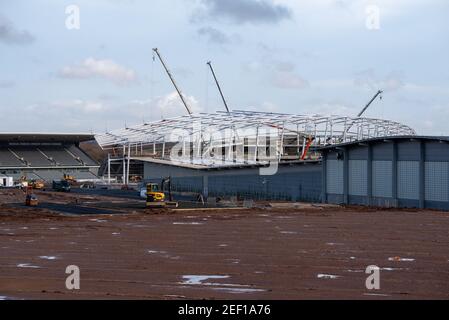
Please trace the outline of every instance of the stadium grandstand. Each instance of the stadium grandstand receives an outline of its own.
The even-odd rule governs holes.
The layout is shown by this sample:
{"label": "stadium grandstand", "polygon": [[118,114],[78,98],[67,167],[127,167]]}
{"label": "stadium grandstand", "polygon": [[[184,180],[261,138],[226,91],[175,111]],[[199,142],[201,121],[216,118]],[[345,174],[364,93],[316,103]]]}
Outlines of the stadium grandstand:
{"label": "stadium grandstand", "polygon": [[0,133],[0,175],[11,177],[16,181],[21,179],[34,180],[42,180],[48,182],[55,180],[60,180],[64,174],[70,175],[80,181],[98,179],[98,172],[99,164],[94,160],[80,148],[80,143],[94,140],[94,136],[90,134],[63,134],[41,133]]}

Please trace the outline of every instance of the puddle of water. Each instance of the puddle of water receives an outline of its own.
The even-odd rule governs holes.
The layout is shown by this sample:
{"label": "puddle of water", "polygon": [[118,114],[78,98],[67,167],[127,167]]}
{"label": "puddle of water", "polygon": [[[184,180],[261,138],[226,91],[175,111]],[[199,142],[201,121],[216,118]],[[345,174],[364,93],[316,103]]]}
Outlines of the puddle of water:
{"label": "puddle of water", "polygon": [[16,265],[18,266],[16,267],[23,268],[41,268],[38,266],[32,265],[29,263],[21,263]]}
{"label": "puddle of water", "polygon": [[357,258],[352,256],[350,258],[351,260],[355,260]]}
{"label": "puddle of water", "polygon": [[107,222],[107,220],[101,219],[89,219],[89,221],[103,223],[103,222]]}
{"label": "puddle of water", "polygon": [[163,253],[167,253],[165,251],[161,251],[151,250],[147,250],[148,253],[152,254]]}
{"label": "puddle of water", "polygon": [[182,278],[185,280],[179,284],[186,285],[195,285],[212,286],[214,290],[226,291],[230,293],[249,293],[267,291],[263,289],[254,288],[250,288],[249,285],[233,284],[220,283],[208,282],[203,282],[210,279],[227,279],[231,277],[227,275],[185,275]]}
{"label": "puddle of water", "polygon": [[169,254],[165,251],[149,250],[147,250],[147,253],[152,254],[157,254],[161,256],[163,258],[171,259],[176,260],[180,259],[180,256],[174,256]]}
{"label": "puddle of water", "polygon": [[0,296],[0,301],[9,300],[10,300],[10,298],[6,296]]}
{"label": "puddle of water", "polygon": [[327,245],[334,246],[339,245],[343,245],[343,243],[339,243],[330,242],[326,243]]}
{"label": "puddle of water", "polygon": [[[227,275],[185,275],[181,278],[185,279],[182,283],[182,284],[195,285],[213,285],[210,283],[203,283],[203,281],[210,279],[226,279],[230,277]],[[223,284],[218,284],[221,285]]]}
{"label": "puddle of water", "polygon": [[198,222],[173,222],[173,225],[201,225],[204,223]]}
{"label": "puddle of water", "polygon": [[386,267],[382,267],[384,268],[380,268],[380,270],[390,271],[401,270],[410,270],[407,268],[398,268]]}
{"label": "puddle of water", "polygon": [[281,234],[298,234],[298,232],[292,231],[280,231]]}
{"label": "puddle of water", "polygon": [[336,279],[340,277],[340,276],[328,274],[319,274],[318,273],[317,278],[322,279]]}
{"label": "puddle of water", "polygon": [[393,257],[389,257],[388,260],[391,261],[395,261],[408,262],[412,262],[416,260],[413,258],[409,258]]}
{"label": "puddle of water", "polygon": [[55,260],[58,258],[55,256],[39,256],[39,258],[46,260]]}
{"label": "puddle of water", "polygon": [[239,264],[240,263],[240,259],[225,259],[225,261],[228,261],[232,263],[233,264]]}
{"label": "puddle of water", "polygon": [[347,272],[356,273],[362,273],[365,271],[361,270],[354,270],[348,269]]}
{"label": "puddle of water", "polygon": [[363,293],[363,295],[370,296],[392,296],[387,294],[372,293]]}
{"label": "puddle of water", "polygon": [[120,233],[118,232],[113,232],[112,235],[120,235]]}
{"label": "puddle of water", "polygon": [[213,290],[228,291],[226,292],[235,293],[249,293],[258,292],[262,292],[267,291],[263,289],[251,288],[234,288],[220,287],[216,287],[218,288],[213,288]]}
{"label": "puddle of water", "polygon": [[27,227],[22,227],[19,229],[26,230],[29,228]]}
{"label": "puddle of water", "polygon": [[54,227],[50,227],[49,230],[57,230],[59,228]]}
{"label": "puddle of water", "polygon": [[226,244],[221,244],[217,246],[221,247],[228,247],[228,245]]}

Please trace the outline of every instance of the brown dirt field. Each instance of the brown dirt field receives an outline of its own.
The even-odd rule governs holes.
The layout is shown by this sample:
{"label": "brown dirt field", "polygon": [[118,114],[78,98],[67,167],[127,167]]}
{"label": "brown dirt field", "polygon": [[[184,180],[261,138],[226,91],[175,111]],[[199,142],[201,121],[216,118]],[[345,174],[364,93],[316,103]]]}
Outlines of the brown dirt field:
{"label": "brown dirt field", "polygon": [[[0,194],[0,296],[12,299],[249,299],[449,299],[449,212],[402,210],[380,210],[356,208],[335,208],[219,210],[163,212],[138,210],[131,214],[65,216],[56,214],[50,210],[10,206],[24,197],[16,189]],[[81,289],[70,291],[65,288],[65,270],[67,265],[78,265],[81,271]],[[380,266],[380,290],[366,290],[365,285],[365,268],[369,265]],[[74,201],[79,195],[41,193],[38,198],[64,203]],[[187,275],[222,276],[208,279],[182,278]],[[111,198],[97,196],[83,199],[93,201],[106,201]],[[334,280],[320,274],[337,276]],[[414,260],[397,261],[398,257]]]}

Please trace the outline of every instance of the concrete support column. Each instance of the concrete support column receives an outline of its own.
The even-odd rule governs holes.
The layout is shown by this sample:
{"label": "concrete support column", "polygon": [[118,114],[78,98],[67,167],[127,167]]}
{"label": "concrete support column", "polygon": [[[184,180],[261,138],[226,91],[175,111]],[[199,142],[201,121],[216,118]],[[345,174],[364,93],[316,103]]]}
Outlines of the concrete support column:
{"label": "concrete support column", "polygon": [[204,201],[207,201],[208,195],[208,175],[203,175],[202,180],[203,188],[201,189],[203,189],[202,193],[203,195]]}
{"label": "concrete support column", "polygon": [[368,204],[370,207],[373,203],[373,199],[372,184],[372,161],[373,156],[372,145],[370,144],[368,144],[368,148],[367,167],[367,192]]}
{"label": "concrete support column", "polygon": [[122,164],[123,170],[122,183],[125,184],[126,184],[126,147],[127,146],[123,145],[123,159]]}
{"label": "concrete support column", "polygon": [[347,148],[344,148],[343,171],[343,200],[344,204],[349,204],[349,152]]}
{"label": "concrete support column", "polygon": [[397,184],[398,178],[398,146],[396,141],[394,141],[393,144],[392,166],[392,182],[391,180],[392,186],[392,195],[394,206],[394,207],[398,207],[398,182]]}
{"label": "concrete support column", "polygon": [[126,177],[126,183],[128,186],[129,182],[129,178],[130,164],[131,147],[131,144],[128,144],[128,153],[127,160]]}
{"label": "concrete support column", "polygon": [[425,208],[425,143],[422,141],[420,141],[420,148],[419,169],[419,208],[421,209]]}
{"label": "concrete support column", "polygon": [[108,153],[107,165],[108,181],[109,186],[111,183],[111,164],[110,153]]}
{"label": "concrete support column", "polygon": [[322,155],[322,183],[321,198],[321,202],[323,203],[327,203],[327,152],[323,152]]}

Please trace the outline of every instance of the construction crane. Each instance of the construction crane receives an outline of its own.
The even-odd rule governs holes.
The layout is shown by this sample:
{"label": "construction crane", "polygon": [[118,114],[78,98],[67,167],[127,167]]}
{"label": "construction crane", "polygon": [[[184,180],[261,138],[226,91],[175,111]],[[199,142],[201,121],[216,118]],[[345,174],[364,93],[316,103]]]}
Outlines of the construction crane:
{"label": "construction crane", "polygon": [[359,113],[357,116],[357,117],[361,117],[361,116],[374,101],[378,96],[380,96],[380,100],[382,100],[382,96],[380,95],[384,92],[381,90],[379,90],[367,104]]}
{"label": "construction crane", "polygon": [[182,93],[178,87],[174,79],[166,65],[159,52],[157,48],[153,48],[154,53],[155,52],[159,59],[166,72],[175,88],[182,101],[182,102],[186,109],[189,115],[192,115],[192,112],[185,99]]}
{"label": "construction crane", "polygon": [[[381,95],[383,92],[382,90],[378,90],[378,91],[372,98],[358,114],[357,117],[361,117],[363,114],[374,101],[378,96],[380,96],[379,97],[381,101],[382,97]],[[344,130],[343,136],[343,138],[346,134],[351,128],[353,124],[352,122],[345,131]]]}
{"label": "construction crane", "polygon": [[211,61],[209,61],[208,60],[207,65],[209,65],[211,71],[218,89],[222,99],[227,112],[229,113],[230,111],[229,109],[226,101],[221,88],[217,79],[216,75],[212,66]]}

